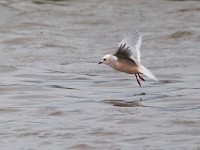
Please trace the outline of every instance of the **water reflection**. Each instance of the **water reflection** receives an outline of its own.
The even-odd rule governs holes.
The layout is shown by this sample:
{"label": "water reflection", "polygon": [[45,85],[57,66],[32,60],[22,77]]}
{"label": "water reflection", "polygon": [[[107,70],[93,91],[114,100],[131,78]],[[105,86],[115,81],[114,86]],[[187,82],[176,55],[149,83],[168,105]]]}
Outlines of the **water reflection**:
{"label": "water reflection", "polygon": [[[118,100],[103,100],[102,102],[106,103],[111,104],[114,106],[121,107],[143,107],[145,106],[140,103],[142,102],[137,101],[132,101]],[[142,101],[142,99],[140,100]]]}

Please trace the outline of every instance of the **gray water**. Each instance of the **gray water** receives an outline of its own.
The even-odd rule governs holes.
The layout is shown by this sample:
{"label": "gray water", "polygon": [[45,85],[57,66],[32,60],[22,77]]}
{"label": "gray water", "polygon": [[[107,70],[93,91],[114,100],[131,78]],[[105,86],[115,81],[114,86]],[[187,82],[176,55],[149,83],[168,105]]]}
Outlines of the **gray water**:
{"label": "gray water", "polygon": [[[92,0],[68,0],[64,1],[38,0],[0,0],[0,7],[0,138],[0,146],[2,150],[58,150],[71,149],[75,150],[92,149],[131,150],[200,150],[200,84],[200,73],[199,69],[200,59],[200,1],[138,0],[114,1]],[[133,25],[139,26],[143,36],[143,41],[141,49],[142,63],[156,75],[160,82],[152,81],[145,77],[146,82],[142,82],[142,88],[138,86],[134,76],[115,71],[107,66],[97,64],[104,54],[116,52],[117,44]]]}

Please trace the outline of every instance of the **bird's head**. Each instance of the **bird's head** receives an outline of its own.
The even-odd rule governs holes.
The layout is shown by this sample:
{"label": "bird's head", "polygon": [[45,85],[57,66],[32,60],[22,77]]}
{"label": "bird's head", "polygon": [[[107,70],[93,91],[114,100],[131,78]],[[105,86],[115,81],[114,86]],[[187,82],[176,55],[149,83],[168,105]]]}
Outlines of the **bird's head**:
{"label": "bird's head", "polygon": [[113,55],[109,54],[105,54],[107,55],[104,55],[100,62],[97,64],[103,64],[101,63],[108,65],[110,64],[111,60]]}

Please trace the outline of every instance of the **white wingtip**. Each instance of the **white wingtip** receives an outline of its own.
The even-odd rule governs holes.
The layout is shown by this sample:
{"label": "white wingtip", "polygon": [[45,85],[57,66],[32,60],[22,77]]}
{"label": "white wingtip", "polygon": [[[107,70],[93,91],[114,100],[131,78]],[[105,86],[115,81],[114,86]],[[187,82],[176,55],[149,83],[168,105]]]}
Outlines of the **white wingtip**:
{"label": "white wingtip", "polygon": [[142,73],[148,77],[156,81],[160,81],[153,75],[154,74],[149,71],[151,70],[149,70],[143,66],[141,64],[138,69],[138,71]]}

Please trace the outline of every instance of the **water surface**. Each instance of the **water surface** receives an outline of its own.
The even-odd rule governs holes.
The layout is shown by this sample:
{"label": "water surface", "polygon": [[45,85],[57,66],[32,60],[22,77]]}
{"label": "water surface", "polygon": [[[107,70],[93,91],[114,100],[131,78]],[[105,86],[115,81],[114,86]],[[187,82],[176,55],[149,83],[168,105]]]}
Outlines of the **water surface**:
{"label": "water surface", "polygon": [[[122,1],[118,0],[113,1],[91,0],[62,1],[38,0],[2,0],[0,4],[0,77],[0,92],[1,96],[0,107],[0,140],[1,149],[8,150],[19,149],[32,150],[43,149],[47,150],[64,149],[74,149],[79,150],[88,149],[105,149],[122,150],[142,149],[163,150],[174,149],[178,150],[189,149],[196,150],[200,149],[200,101],[199,86],[200,78],[199,65],[200,61],[199,44],[200,38],[199,17],[200,9],[198,1],[180,1],[154,0],[150,1],[144,0],[139,1],[133,0]],[[143,37],[143,43],[141,48],[142,62],[147,67],[159,78],[160,82],[155,82],[148,79],[142,83],[142,89],[138,86],[134,76],[117,72],[104,65],[96,65],[105,53],[114,53],[117,48],[117,44],[133,24],[140,27]]]}

